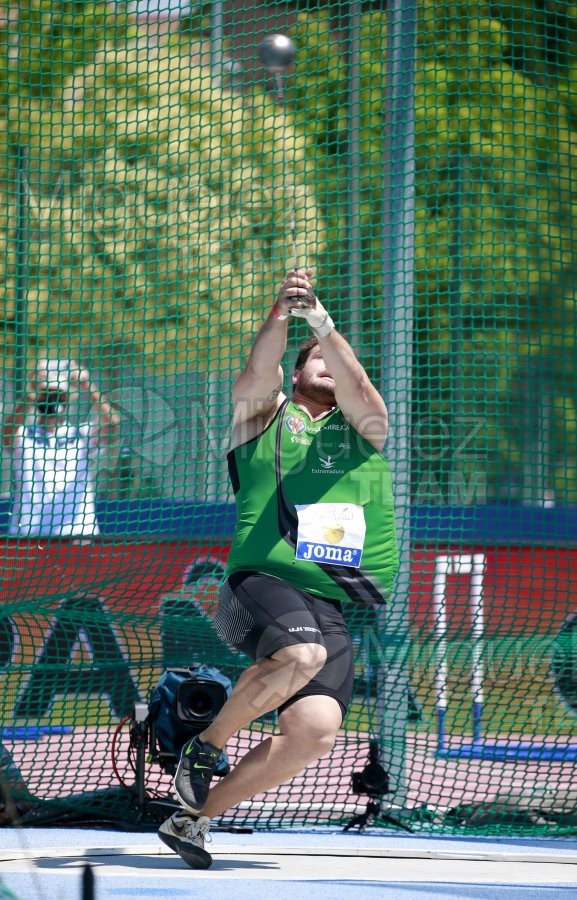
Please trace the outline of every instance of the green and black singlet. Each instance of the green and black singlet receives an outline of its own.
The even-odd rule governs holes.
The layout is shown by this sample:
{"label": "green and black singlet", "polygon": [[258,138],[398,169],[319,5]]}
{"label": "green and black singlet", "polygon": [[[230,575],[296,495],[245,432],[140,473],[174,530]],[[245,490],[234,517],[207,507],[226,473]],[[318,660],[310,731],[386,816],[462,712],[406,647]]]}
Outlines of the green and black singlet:
{"label": "green and black singlet", "polygon": [[228,452],[229,471],[237,507],[237,526],[227,564],[228,575],[241,570],[262,572],[280,578],[313,595],[340,600],[355,600],[370,604],[386,602],[398,568],[398,557],[390,470],[386,459],[347,422],[338,407],[321,420],[313,421],[301,407],[286,398],[274,419],[262,434]]}

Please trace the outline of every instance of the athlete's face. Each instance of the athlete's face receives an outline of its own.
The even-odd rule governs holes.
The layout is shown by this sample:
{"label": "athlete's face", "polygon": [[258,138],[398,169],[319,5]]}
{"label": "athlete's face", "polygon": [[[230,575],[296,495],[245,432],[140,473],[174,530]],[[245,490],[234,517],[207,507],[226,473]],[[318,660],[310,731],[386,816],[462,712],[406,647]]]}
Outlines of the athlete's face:
{"label": "athlete's face", "polygon": [[295,371],[293,376],[294,394],[323,405],[333,406],[335,402],[335,382],[326,367],[320,348],[315,346],[311,351],[303,367]]}

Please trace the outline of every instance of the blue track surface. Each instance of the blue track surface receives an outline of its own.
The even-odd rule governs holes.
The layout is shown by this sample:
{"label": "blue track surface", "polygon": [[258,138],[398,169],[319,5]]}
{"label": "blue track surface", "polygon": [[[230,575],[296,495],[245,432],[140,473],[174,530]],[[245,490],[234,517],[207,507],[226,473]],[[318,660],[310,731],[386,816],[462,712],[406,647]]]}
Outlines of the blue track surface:
{"label": "blue track surface", "polygon": [[566,900],[577,897],[577,841],[561,840],[537,841],[505,839],[499,840],[436,838],[372,831],[362,834],[330,830],[262,832],[239,835],[222,832],[215,834],[210,850],[214,853],[214,866],[208,871],[193,871],[162,846],[154,834],[82,829],[4,829],[0,834],[0,874],[3,884],[20,900],[81,900],[82,869],[88,861],[93,870],[96,900],[157,900],[161,898],[206,898],[210,900],[253,900],[257,898],[314,900],[360,900],[365,897],[407,900],[473,900],[500,897],[510,900]]}

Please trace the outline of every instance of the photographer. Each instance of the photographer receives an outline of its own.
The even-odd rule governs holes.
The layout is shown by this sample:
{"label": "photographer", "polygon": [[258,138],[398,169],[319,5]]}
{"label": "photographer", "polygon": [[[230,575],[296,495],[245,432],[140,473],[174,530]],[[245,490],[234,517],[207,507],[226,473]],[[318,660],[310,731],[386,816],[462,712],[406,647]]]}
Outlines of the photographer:
{"label": "photographer", "polygon": [[[91,465],[100,450],[115,440],[119,432],[120,418],[107,399],[91,381],[89,372],[72,360],[42,359],[30,374],[26,402],[19,404],[5,420],[3,428],[4,446],[12,448],[15,491],[9,533],[17,536],[46,535],[59,536],[98,535]],[[90,421],[76,424],[69,420],[69,407],[78,401],[81,393],[89,396],[91,404]]]}

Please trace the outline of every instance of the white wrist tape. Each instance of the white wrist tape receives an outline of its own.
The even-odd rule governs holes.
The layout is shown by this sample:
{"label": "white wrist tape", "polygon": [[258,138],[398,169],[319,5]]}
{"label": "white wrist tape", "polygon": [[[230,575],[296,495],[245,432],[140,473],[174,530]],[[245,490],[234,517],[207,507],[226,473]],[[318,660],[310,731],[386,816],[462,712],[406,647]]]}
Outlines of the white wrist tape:
{"label": "white wrist tape", "polygon": [[332,319],[319,300],[315,297],[315,307],[308,306],[298,309],[291,310],[292,315],[296,317],[306,319],[314,334],[319,338],[326,337],[335,327]]}
{"label": "white wrist tape", "polygon": [[325,312],[325,317],[320,325],[314,325],[309,321],[312,330],[317,337],[320,338],[326,337],[329,334],[334,330],[335,326],[333,321],[329,314]]}

